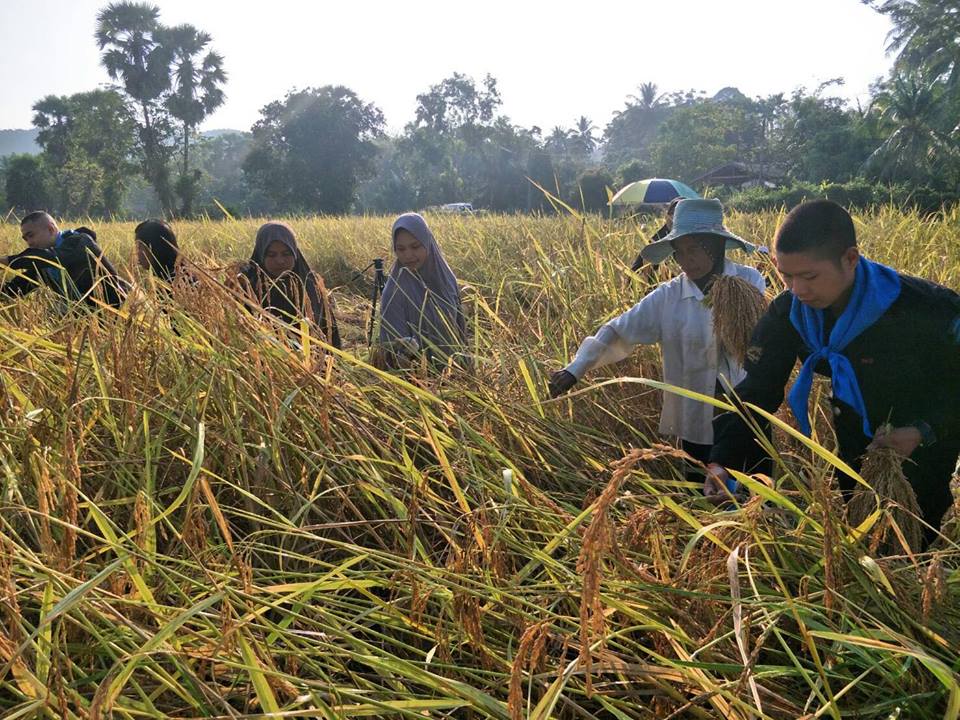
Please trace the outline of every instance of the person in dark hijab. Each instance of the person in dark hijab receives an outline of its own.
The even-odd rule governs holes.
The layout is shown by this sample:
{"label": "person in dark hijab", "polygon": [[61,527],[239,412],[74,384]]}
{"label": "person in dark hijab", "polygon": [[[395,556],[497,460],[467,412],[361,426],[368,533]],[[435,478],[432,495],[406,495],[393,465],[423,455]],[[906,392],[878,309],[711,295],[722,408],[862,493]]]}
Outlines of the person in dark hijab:
{"label": "person in dark hijab", "polygon": [[260,227],[256,235],[255,246],[249,262],[243,269],[241,274],[249,284],[249,289],[262,308],[285,323],[291,324],[306,316],[315,327],[320,329],[332,347],[341,348],[341,342],[337,325],[332,309],[328,307],[315,276],[297,245],[295,234],[287,224],[280,222],[268,222]]}
{"label": "person in dark hijab", "polygon": [[177,263],[179,256],[179,249],[176,236],[170,225],[160,219],[149,219],[137,225],[134,232],[136,241],[138,264],[145,270],[150,269],[157,278],[169,283],[173,282],[177,274]]}
{"label": "person in dark hijab", "polygon": [[392,229],[392,241],[395,259],[383,292],[380,326],[380,340],[382,344],[401,344],[414,352],[423,351],[431,358],[445,359],[462,348],[466,341],[466,329],[457,279],[444,257],[424,218],[416,213],[406,213],[397,218]]}

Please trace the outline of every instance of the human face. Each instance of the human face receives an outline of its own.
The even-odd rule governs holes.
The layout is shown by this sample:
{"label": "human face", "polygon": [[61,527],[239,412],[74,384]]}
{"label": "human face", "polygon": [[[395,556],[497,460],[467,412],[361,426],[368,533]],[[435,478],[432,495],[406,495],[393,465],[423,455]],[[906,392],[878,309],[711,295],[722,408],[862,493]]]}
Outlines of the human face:
{"label": "human face", "polygon": [[410,270],[419,270],[427,260],[428,252],[427,248],[411,233],[405,230],[401,229],[396,232],[394,243],[394,248],[397,260],[400,265]]}
{"label": "human face", "polygon": [[673,241],[674,256],[681,269],[690,280],[699,280],[708,275],[714,266],[715,262],[705,248],[704,237],[696,235],[679,238]]}
{"label": "human face", "polygon": [[278,240],[272,242],[268,247],[264,256],[264,269],[270,277],[276,278],[287,272],[293,271],[296,259],[293,252],[286,244]]}
{"label": "human face", "polygon": [[820,258],[816,253],[802,252],[789,253],[777,252],[775,256],[777,268],[787,287],[800,302],[812,308],[822,310],[831,309],[836,312],[842,312],[851,293],[855,278],[856,267],[860,257],[857,247],[847,249],[838,261]]}
{"label": "human face", "polygon": [[22,238],[28,246],[33,249],[47,249],[53,247],[56,241],[57,229],[53,223],[41,221],[27,223],[21,226]]}

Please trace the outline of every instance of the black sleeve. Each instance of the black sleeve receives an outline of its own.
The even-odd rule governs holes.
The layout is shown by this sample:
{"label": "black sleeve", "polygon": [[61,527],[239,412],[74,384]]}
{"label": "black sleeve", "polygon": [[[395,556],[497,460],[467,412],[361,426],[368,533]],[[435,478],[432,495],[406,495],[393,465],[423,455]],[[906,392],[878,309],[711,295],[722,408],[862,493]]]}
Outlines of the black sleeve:
{"label": "black sleeve", "polygon": [[946,288],[934,285],[930,290],[931,299],[928,317],[931,324],[932,336],[924,351],[940,357],[929,383],[922,394],[924,398],[923,404],[929,409],[916,419],[917,424],[925,423],[932,428],[936,441],[949,440],[956,442],[960,434],[960,410],[957,405],[957,399],[960,395],[960,295]]}
{"label": "black sleeve", "polygon": [[67,269],[79,292],[87,294],[95,284],[99,284],[103,300],[113,307],[119,307],[124,300],[128,287],[111,262],[107,259],[102,250],[91,237],[84,233],[74,232],[57,248],[52,251],[62,266]]}
{"label": "black sleeve", "polygon": [[42,275],[42,267],[51,265],[55,261],[50,252],[36,249],[28,249],[10,257],[7,266],[9,270],[4,272],[11,277],[0,285],[0,294],[10,297],[18,297],[28,294],[43,284]]}
{"label": "black sleeve", "polygon": [[[783,292],[771,305],[754,330],[744,367],[747,372],[747,377],[736,386],[735,392],[740,401],[756,405],[769,412],[775,412],[783,402],[785,387],[800,352],[802,340],[788,318],[792,296]],[[714,442],[709,461],[735,469],[750,468],[763,458],[750,426],[736,413],[728,412],[717,416],[714,421]],[[756,417],[758,424],[766,430],[769,423]]]}

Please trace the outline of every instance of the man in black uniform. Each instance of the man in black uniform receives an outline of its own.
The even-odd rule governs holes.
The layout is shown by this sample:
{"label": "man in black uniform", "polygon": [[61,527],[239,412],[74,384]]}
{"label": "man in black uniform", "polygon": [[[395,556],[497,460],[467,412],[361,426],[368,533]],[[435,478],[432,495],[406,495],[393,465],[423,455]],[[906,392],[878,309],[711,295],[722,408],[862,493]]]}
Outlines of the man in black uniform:
{"label": "man in black uniform", "polygon": [[27,215],[21,222],[21,234],[28,247],[20,253],[0,259],[9,269],[4,272],[0,293],[7,296],[23,296],[45,284],[64,299],[72,303],[82,301],[93,309],[106,304],[116,308],[122,304],[127,290],[127,285],[96,243],[93,234],[85,229],[60,231],[52,217],[45,212],[37,211]]}
{"label": "man in black uniform", "polygon": [[[847,211],[835,203],[819,199],[794,208],[786,217],[775,238],[776,263],[788,289],[775,299],[755,329],[745,364],[747,376],[735,389],[740,399],[773,413],[782,404],[788,378],[798,359],[805,362],[788,400],[801,429],[809,434],[807,403],[813,372],[831,377],[832,405],[839,457],[858,472],[863,454],[871,447],[892,447],[907,459],[903,470],[914,489],[926,523],[937,529],[952,500],[949,483],[960,453],[960,297],[956,292],[928,281],[908,276],[862,257],[857,249],[854,225]],[[734,412],[716,417],[710,468],[703,492],[717,503],[727,498],[726,490],[732,483],[725,468],[748,466],[763,454],[747,424]],[[842,490],[848,494],[856,483],[843,473],[838,478]],[[879,435],[875,431],[885,425],[893,428]],[[936,534],[927,530],[927,542]]]}

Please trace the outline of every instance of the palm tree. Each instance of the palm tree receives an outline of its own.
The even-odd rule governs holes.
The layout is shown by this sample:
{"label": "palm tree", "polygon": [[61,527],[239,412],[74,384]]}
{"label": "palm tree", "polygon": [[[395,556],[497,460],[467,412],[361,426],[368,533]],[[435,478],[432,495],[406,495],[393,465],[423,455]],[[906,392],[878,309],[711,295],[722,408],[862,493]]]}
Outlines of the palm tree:
{"label": "palm tree", "polygon": [[901,70],[922,70],[930,79],[943,79],[951,93],[960,92],[960,45],[956,42],[960,34],[960,3],[956,0],[875,0],[868,3],[879,12],[889,16],[894,26],[889,35],[888,52],[898,52],[897,64]]}
{"label": "palm tree", "polygon": [[555,154],[562,155],[568,151],[571,132],[559,126],[555,126],[546,140],[544,144],[547,149]]}
{"label": "palm tree", "polygon": [[604,131],[605,152],[619,162],[648,157],[650,142],[665,113],[664,95],[659,93],[657,85],[651,82],[645,82],[638,86],[638,94],[627,96],[624,108],[616,112]]}
{"label": "palm tree", "polygon": [[595,128],[591,121],[584,116],[581,116],[576,123],[572,134],[572,138],[580,151],[585,155],[590,155],[596,147],[598,140],[592,135]]}
{"label": "palm tree", "polygon": [[936,121],[941,109],[944,86],[936,81],[926,81],[914,73],[901,73],[895,75],[881,87],[873,102],[874,109],[879,112],[880,121],[890,127],[890,133],[881,145],[872,153],[863,166],[883,179],[923,182],[943,175],[944,169],[952,164],[956,168],[958,148],[947,134],[936,128]]}
{"label": "palm tree", "polygon": [[659,93],[657,83],[650,82],[640,83],[638,87],[639,95],[628,95],[628,106],[633,106],[645,111],[653,110],[660,106],[663,102],[664,95]]}
{"label": "palm tree", "polygon": [[223,57],[214,51],[203,53],[213,38],[207,33],[199,30],[191,25],[186,24],[161,30],[161,43],[166,47],[171,59],[171,91],[166,100],[166,106],[172,116],[181,122],[182,130],[182,164],[178,189],[182,202],[182,214],[191,215],[195,184],[189,170],[189,147],[191,135],[207,116],[223,104],[225,96],[221,87],[226,81],[226,74],[223,68]]}
{"label": "palm tree", "polygon": [[165,142],[169,129],[160,100],[170,86],[169,66],[170,60],[169,52],[156,36],[161,30],[158,7],[145,3],[123,1],[111,3],[98,13],[95,37],[102,53],[101,62],[112,79],[119,82],[140,112],[139,133],[144,152],[145,173],[158,195],[161,205],[166,209],[173,207],[173,196],[170,187],[167,163],[169,152]]}

